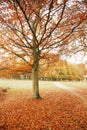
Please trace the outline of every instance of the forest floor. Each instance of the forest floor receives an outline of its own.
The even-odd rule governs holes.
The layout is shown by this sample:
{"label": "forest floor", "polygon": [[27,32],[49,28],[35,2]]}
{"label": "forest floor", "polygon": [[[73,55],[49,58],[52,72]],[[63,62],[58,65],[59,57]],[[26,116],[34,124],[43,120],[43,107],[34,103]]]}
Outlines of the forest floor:
{"label": "forest floor", "polygon": [[87,130],[87,88],[71,88],[67,89],[67,87],[63,88],[63,87],[65,87],[60,84],[56,83],[55,86],[52,87],[48,86],[48,88],[40,90],[41,99],[35,99],[31,98],[32,96],[31,89],[16,89],[18,90],[7,89],[1,90],[0,95],[0,130]]}

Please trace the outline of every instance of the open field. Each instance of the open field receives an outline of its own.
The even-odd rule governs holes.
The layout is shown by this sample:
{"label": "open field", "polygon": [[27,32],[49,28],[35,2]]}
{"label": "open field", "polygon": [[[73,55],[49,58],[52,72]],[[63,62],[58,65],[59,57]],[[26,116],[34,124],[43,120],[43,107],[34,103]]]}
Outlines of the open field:
{"label": "open field", "polygon": [[[0,87],[7,87],[15,89],[13,88],[18,89],[22,88],[20,89],[24,88],[22,89],[26,88],[24,89],[30,89],[32,86],[32,81],[30,80],[9,80],[11,79],[7,80],[6,79],[4,80],[5,79],[0,79]],[[53,81],[48,82],[50,81],[40,81],[39,83],[42,88],[44,87],[45,88],[50,86],[51,87],[55,86]]]}
{"label": "open field", "polygon": [[86,82],[78,81],[80,82],[77,81],[75,82],[62,82],[64,85],[75,88],[87,88],[87,82],[85,81]]}
{"label": "open field", "polygon": [[[4,79],[0,79],[0,87],[4,87],[16,89],[23,89],[21,88],[25,89],[23,88],[27,89],[31,89],[32,85],[32,81],[30,80],[12,80],[8,79],[10,80]],[[79,81],[75,82],[60,82],[69,87],[71,87],[76,88],[74,87],[78,88],[80,87],[81,88],[87,88],[87,82],[80,82],[82,81],[78,82]],[[46,89],[48,87],[54,87],[55,85],[54,86],[55,81],[41,81],[39,82],[41,89]]]}
{"label": "open field", "polygon": [[5,88],[10,88],[7,92],[3,93],[3,97],[4,98],[0,99],[0,130],[87,130],[87,97],[87,88],[85,84],[83,86],[83,83],[80,83],[80,87],[74,83],[74,87],[76,86],[76,89],[72,89],[73,86],[70,86],[71,82],[70,85],[67,81],[67,83],[63,82],[66,84],[69,84],[70,88],[69,91],[66,89],[61,89],[61,86],[59,87],[55,85],[55,82],[45,81],[40,81],[40,94],[42,98],[40,99],[32,99],[32,81],[24,80],[0,80],[0,87]]}

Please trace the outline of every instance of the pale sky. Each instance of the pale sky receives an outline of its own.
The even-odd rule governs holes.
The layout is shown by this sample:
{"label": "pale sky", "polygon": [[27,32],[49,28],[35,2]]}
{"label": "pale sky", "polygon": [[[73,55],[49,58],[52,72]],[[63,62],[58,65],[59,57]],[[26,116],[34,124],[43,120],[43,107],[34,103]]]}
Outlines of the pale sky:
{"label": "pale sky", "polygon": [[68,62],[74,63],[77,64],[82,63],[86,63],[87,65],[87,55],[81,55],[81,53],[77,53],[79,54],[76,54],[71,57],[66,58]]}

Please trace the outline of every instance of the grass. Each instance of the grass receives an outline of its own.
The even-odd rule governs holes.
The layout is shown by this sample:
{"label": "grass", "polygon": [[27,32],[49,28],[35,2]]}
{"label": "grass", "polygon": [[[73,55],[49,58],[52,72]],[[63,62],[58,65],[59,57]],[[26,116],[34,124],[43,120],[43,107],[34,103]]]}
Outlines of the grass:
{"label": "grass", "polygon": [[[24,87],[26,88],[27,87],[31,87],[32,85],[32,81],[30,80],[21,80],[7,79],[0,79],[0,86],[2,86],[9,87],[7,86],[12,87],[14,88],[15,86],[16,88],[19,87],[19,88],[22,87],[20,88]],[[55,83],[51,81],[50,82],[48,81],[40,81],[40,84],[43,88],[44,84],[45,86],[52,85],[52,83]]]}
{"label": "grass", "polygon": [[31,81],[25,80],[16,80],[8,79],[10,80],[6,79],[0,79],[0,87],[6,87],[19,89],[22,88],[20,89],[25,88],[30,88],[32,85]]}
{"label": "grass", "polygon": [[[8,93],[10,94],[14,94],[15,92],[18,93],[19,91],[23,91],[28,90],[28,93],[29,91],[32,95],[32,80],[21,80],[7,79],[0,79],[0,88],[3,89],[1,88],[6,89],[7,89]],[[44,93],[42,92],[47,93],[50,91],[53,91],[59,88],[53,83],[58,82],[56,81],[39,81],[40,91],[40,93]],[[60,82],[63,84],[69,87],[76,88],[87,88],[87,82]]]}
{"label": "grass", "polygon": [[[21,80],[7,79],[0,79],[0,87],[3,88],[9,88],[10,92],[12,92],[12,93],[16,91],[16,92],[22,90],[20,91],[25,90],[30,90],[28,91],[32,92],[32,81],[30,80]],[[39,82],[40,90],[40,91],[44,91],[45,92],[49,90],[55,89],[56,87],[54,84],[54,82],[50,81],[51,82],[47,81],[41,81]]]}
{"label": "grass", "polygon": [[87,82],[78,81],[74,82],[76,81],[72,82],[62,82],[63,84],[69,87],[80,88],[87,88]]}
{"label": "grass", "polygon": [[[32,87],[32,81],[30,80],[20,80],[8,79],[10,80],[6,79],[0,79],[0,87],[6,88],[10,88],[15,90],[26,89],[30,89],[31,91]],[[45,90],[49,88],[50,90],[50,88],[54,88],[55,86],[54,82],[56,81],[41,81],[39,82],[40,90]],[[70,87],[74,87],[79,88],[77,87],[83,88],[87,87],[87,82],[62,82],[63,84]]]}

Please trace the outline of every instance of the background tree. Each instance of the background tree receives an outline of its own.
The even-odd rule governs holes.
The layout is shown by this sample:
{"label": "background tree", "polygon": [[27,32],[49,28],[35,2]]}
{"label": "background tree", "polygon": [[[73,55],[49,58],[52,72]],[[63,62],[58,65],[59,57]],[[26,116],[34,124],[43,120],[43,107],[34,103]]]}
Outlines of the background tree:
{"label": "background tree", "polygon": [[51,53],[52,51],[60,56],[64,49],[67,50],[67,47],[69,43],[69,41],[73,35],[73,32],[80,27],[81,28],[83,23],[86,19],[87,17],[86,10],[86,6],[83,1],[83,3],[79,2],[80,1],[74,2],[69,0],[65,0],[60,3],[59,4],[57,0],[4,0],[0,2],[0,33],[1,41],[0,46],[7,51],[8,51],[19,57],[23,60],[30,66],[32,66],[32,70],[33,90],[33,97],[36,98],[40,98],[39,91],[38,77],[39,63],[40,59],[45,57],[47,53]]}
{"label": "background tree", "polygon": [[51,64],[46,64],[46,61],[45,64],[43,60],[43,66],[41,66],[40,71],[40,76],[42,80],[65,80],[74,81],[78,81],[83,80],[84,75],[87,75],[87,71],[86,66],[85,64],[73,64],[68,62],[64,60],[59,59],[54,62],[49,63]]}
{"label": "background tree", "polygon": [[3,78],[15,78],[16,79],[21,78],[25,78],[25,80],[28,76],[28,79],[31,75],[31,73],[32,69],[31,66],[30,66],[25,62],[18,57],[15,57],[17,56],[10,54],[12,53],[5,52],[7,51],[2,50],[0,53],[0,77]]}

